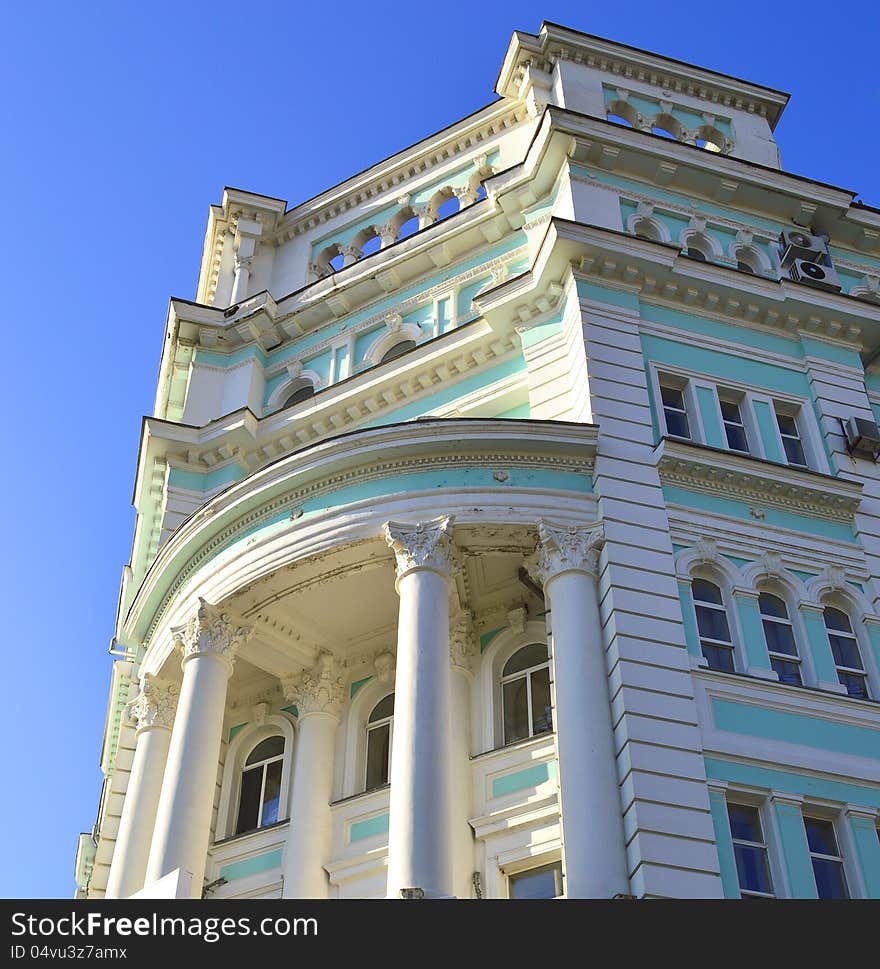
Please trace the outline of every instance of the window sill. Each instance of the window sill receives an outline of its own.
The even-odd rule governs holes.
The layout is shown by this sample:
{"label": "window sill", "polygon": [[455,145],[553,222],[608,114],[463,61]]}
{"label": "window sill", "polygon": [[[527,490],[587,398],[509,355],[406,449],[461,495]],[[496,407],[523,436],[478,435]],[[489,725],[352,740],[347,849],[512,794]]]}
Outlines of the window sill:
{"label": "window sill", "polygon": [[880,700],[870,698],[866,699],[851,696],[847,693],[808,684],[798,685],[783,682],[767,677],[763,672],[759,675],[754,673],[732,672],[711,669],[704,665],[692,664],[692,672],[700,674],[711,679],[718,678],[722,681],[731,679],[754,683],[767,687],[775,692],[790,693],[795,696],[801,696],[805,693],[821,698],[843,701],[849,704],[864,705],[873,711],[880,707]]}
{"label": "window sill", "polygon": [[481,752],[471,757],[471,762],[475,762],[499,753],[503,751],[507,752],[531,746],[539,746],[549,740],[555,741],[555,731],[548,731],[543,733],[494,748]]}
{"label": "window sill", "polygon": [[248,839],[257,838],[274,829],[283,827],[289,825],[289,818],[285,818],[277,822],[224,838],[220,840],[214,841],[212,847],[219,847],[228,845],[234,842],[242,842]]}
{"label": "window sill", "polygon": [[661,483],[755,504],[755,518],[761,519],[760,507],[775,506],[785,511],[850,523],[861,501],[862,485],[809,469],[792,466],[705,445],[664,437],[654,448]]}

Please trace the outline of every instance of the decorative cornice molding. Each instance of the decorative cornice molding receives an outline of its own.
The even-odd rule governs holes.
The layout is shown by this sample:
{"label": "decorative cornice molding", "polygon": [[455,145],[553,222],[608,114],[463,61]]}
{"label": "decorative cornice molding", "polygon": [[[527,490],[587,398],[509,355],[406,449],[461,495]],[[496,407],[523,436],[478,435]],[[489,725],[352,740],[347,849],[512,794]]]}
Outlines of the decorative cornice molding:
{"label": "decorative cornice molding", "polygon": [[296,706],[300,719],[311,714],[319,713],[328,715],[339,720],[346,697],[346,682],[340,674],[340,664],[330,651],[320,651],[313,669],[282,677],[281,682],[285,698]]}
{"label": "decorative cornice molding", "polygon": [[236,656],[241,646],[249,640],[253,632],[253,627],[239,625],[229,613],[199,597],[199,606],[195,614],[185,626],[172,631],[178,647],[182,653],[182,664],[201,656],[215,656],[221,658],[228,664],[230,674]]}
{"label": "decorative cornice molding", "polygon": [[452,568],[453,544],[452,540],[453,516],[442,516],[429,521],[411,524],[400,522],[388,521],[383,526],[383,534],[388,545],[395,554],[396,560],[397,582],[409,573],[418,570],[431,570],[448,576]]}
{"label": "decorative cornice molding", "polygon": [[171,729],[173,725],[179,692],[178,686],[147,673],[143,678],[138,696],[127,705],[127,716],[134,722],[138,733],[143,730],[153,728]]}
{"label": "decorative cornice molding", "polygon": [[804,473],[784,466],[771,465],[772,471],[763,475],[759,466],[747,467],[750,460],[721,454],[713,449],[703,454],[699,448],[665,440],[658,466],[661,483],[746,502],[757,509],[765,504],[790,512],[841,522],[850,523],[860,503],[860,486],[816,474],[816,481],[804,480]]}
{"label": "decorative cornice molding", "polygon": [[598,564],[600,552],[605,540],[604,526],[600,521],[581,526],[556,525],[541,519],[538,523],[538,543],[534,554],[526,559],[525,564],[528,571],[544,586],[559,574],[568,571],[578,571],[587,573],[594,577],[598,574]]}

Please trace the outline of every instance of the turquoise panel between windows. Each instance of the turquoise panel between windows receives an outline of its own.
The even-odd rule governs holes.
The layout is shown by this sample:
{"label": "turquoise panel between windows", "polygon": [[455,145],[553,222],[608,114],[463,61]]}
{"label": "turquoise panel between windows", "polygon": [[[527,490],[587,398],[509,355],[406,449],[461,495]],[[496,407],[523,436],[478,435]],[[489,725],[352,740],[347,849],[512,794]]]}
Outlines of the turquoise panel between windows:
{"label": "turquoise panel between windows", "polygon": [[802,814],[796,806],[777,802],[773,807],[776,818],[783,858],[789,883],[789,893],[791,897],[804,899],[817,898],[817,893]]}
{"label": "turquoise panel between windows", "polygon": [[785,463],[777,431],[776,418],[770,404],[765,401],[753,401],[753,407],[765,458],[774,462]]}
{"label": "turquoise panel between windows", "polygon": [[492,797],[498,797],[531,787],[535,787],[542,783],[550,780],[556,776],[556,761],[546,761],[516,772],[504,775],[493,780],[492,787]]}
{"label": "turquoise panel between windows", "polygon": [[696,657],[701,657],[702,653],[696,621],[690,583],[678,581],[678,591],[688,653]]}
{"label": "turquoise panel between windows", "polygon": [[850,817],[849,821],[851,834],[867,898],[880,899],[880,837],[875,821],[866,818]]}
{"label": "turquoise panel between windows", "polygon": [[713,719],[719,729],[771,740],[786,742],[823,750],[880,760],[880,730],[804,715],[721,699],[712,698]]}
{"label": "turquoise panel between windows", "polygon": [[354,842],[378,835],[385,834],[389,831],[389,814],[387,813],[369,819],[352,823],[350,829],[350,841]]}
{"label": "turquoise panel between windows", "polygon": [[280,867],[282,863],[282,849],[277,849],[250,858],[221,867],[219,873],[220,877],[230,881],[267,871]]}
{"label": "turquoise panel between windows", "polygon": [[838,683],[837,672],[829,640],[822,613],[818,610],[801,608],[800,613],[805,629],[815,672],[820,683]]}
{"label": "turquoise panel between windows", "polygon": [[718,448],[727,448],[727,442],[722,430],[719,418],[715,392],[710,388],[699,386],[695,389],[706,443],[711,446]]}
{"label": "turquoise panel between windows", "polygon": [[771,670],[771,666],[764,636],[758,601],[754,596],[734,594],[734,598],[749,669]]}

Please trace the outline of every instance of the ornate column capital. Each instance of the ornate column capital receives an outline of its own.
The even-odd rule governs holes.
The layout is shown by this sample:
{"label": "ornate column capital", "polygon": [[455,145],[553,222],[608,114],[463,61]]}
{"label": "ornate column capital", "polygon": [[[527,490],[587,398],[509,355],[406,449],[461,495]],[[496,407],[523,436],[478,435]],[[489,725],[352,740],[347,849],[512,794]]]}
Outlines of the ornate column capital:
{"label": "ornate column capital", "polygon": [[300,719],[310,714],[321,713],[329,715],[339,720],[346,697],[345,681],[340,674],[340,667],[335,657],[329,651],[321,651],[313,668],[297,674],[288,675],[281,678],[282,687],[286,699],[296,705]]}
{"label": "ornate column capital", "polygon": [[127,705],[127,716],[134,722],[138,733],[149,728],[172,728],[176,709],[179,691],[176,685],[160,679],[150,674],[145,674],[142,680],[139,695]]}
{"label": "ornate column capital", "polygon": [[568,571],[581,571],[597,577],[599,555],[605,540],[604,528],[601,522],[594,522],[584,526],[554,525],[539,518],[538,525],[538,542],[535,552],[525,560],[525,565],[530,574],[544,586],[560,573]]}
{"label": "ornate column capital", "polygon": [[469,673],[472,671],[477,652],[472,612],[465,611],[459,613],[453,620],[450,630],[449,647],[451,666]]}
{"label": "ornate column capital", "polygon": [[199,606],[195,614],[185,626],[173,631],[178,647],[182,652],[182,666],[195,657],[209,655],[220,657],[228,663],[230,674],[237,653],[241,646],[247,642],[253,633],[253,628],[242,625],[232,619],[230,614],[200,597]]}
{"label": "ornate column capital", "polygon": [[411,571],[425,569],[448,575],[451,569],[453,548],[452,537],[453,516],[443,516],[429,521],[412,524],[388,521],[383,526],[383,533],[387,543],[396,555],[397,582]]}

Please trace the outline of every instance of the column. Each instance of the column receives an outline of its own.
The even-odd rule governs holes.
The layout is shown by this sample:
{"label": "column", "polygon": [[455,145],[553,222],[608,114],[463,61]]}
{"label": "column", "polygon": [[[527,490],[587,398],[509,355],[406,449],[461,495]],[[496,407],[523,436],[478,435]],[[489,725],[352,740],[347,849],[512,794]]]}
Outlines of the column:
{"label": "column", "polygon": [[127,787],[106,890],[105,898],[126,898],[143,888],[153,831],[170,741],[178,690],[176,686],[146,673],[143,679],[139,695],[129,706],[129,715],[136,725],[136,747]]}
{"label": "column", "polygon": [[605,535],[600,523],[576,527],[538,522],[538,547],[526,567],[543,585],[550,610],[560,795],[560,805],[566,897],[573,898],[610,898],[618,894],[630,894],[606,667],[596,586],[599,554]]}
{"label": "column", "polygon": [[332,793],[335,740],[345,698],[345,682],[339,674],[338,664],[331,653],[322,650],[313,669],[282,680],[285,697],[298,708],[298,731],[294,763],[288,840],[284,864],[282,898],[327,898],[329,885],[324,866],[329,859],[332,833],[330,805]]}
{"label": "column", "polygon": [[382,527],[387,542],[396,555],[397,572],[396,589],[400,598],[395,689],[395,713],[391,758],[389,843],[387,897],[398,898],[402,889],[420,889],[426,898],[451,897],[453,889],[451,833],[451,753],[448,584],[452,546],[452,516],[412,525],[389,521]]}
{"label": "column", "polygon": [[473,875],[475,869],[474,834],[469,822],[473,809],[473,781],[471,761],[471,695],[474,659],[477,654],[472,615],[468,612],[461,612],[452,623],[450,638],[451,688],[452,823],[453,877],[454,894],[461,899],[472,897]]}
{"label": "column", "polygon": [[232,290],[230,298],[230,305],[234,305],[247,297],[250,277],[250,272],[252,265],[252,257],[244,257],[237,255],[235,260],[234,269],[234,278]]}
{"label": "column", "polygon": [[864,886],[865,898],[880,899],[880,838],[877,827],[878,810],[874,807],[848,804],[844,810],[850,831],[850,837],[854,847]]}
{"label": "column", "polygon": [[183,629],[175,631],[182,654],[183,679],[158,808],[146,879],[150,883],[178,869],[184,869],[192,875],[192,896],[200,897],[203,886],[228,684],[237,651],[253,631],[233,621],[228,613],[200,598],[197,613]]}
{"label": "column", "polygon": [[803,796],[773,791],[770,798],[788,882],[789,897],[817,899],[817,892],[802,813]]}
{"label": "column", "polygon": [[770,680],[778,680],[778,676],[771,666],[765,638],[759,605],[759,594],[753,590],[742,588],[733,588],[733,594],[743,638],[743,644],[747,665],[746,672],[750,675]]}

